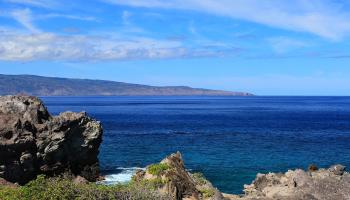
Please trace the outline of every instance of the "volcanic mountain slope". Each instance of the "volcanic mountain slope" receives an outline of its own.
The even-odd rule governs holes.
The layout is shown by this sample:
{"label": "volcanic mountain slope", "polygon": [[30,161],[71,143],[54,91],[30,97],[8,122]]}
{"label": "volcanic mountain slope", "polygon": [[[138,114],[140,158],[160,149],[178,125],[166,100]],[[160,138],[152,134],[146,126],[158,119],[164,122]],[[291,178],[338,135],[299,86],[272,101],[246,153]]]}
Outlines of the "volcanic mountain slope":
{"label": "volcanic mountain slope", "polygon": [[136,95],[134,96],[143,95],[148,96],[148,95],[171,96],[181,96],[179,95],[188,96],[194,95],[203,96],[250,96],[251,94],[244,92],[235,92],[194,88],[183,86],[174,86],[160,87],[144,85],[110,81],[99,80],[79,79],[60,78],[29,75],[0,75],[0,95],[11,95],[22,94],[38,96],[129,96]]}

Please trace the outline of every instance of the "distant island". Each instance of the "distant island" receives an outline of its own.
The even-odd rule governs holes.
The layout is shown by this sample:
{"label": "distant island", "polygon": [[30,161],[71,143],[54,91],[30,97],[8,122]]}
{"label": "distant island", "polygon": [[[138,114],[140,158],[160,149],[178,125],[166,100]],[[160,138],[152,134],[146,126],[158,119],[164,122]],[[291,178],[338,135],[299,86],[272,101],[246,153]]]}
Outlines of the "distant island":
{"label": "distant island", "polygon": [[80,79],[49,77],[30,75],[0,75],[0,95],[9,95],[22,94],[38,96],[134,96],[148,96],[152,95],[167,96],[192,96],[190,95],[199,96],[252,96],[252,94],[245,92],[237,92],[197,88],[193,88],[185,86],[171,86],[161,87],[144,85],[102,80]]}

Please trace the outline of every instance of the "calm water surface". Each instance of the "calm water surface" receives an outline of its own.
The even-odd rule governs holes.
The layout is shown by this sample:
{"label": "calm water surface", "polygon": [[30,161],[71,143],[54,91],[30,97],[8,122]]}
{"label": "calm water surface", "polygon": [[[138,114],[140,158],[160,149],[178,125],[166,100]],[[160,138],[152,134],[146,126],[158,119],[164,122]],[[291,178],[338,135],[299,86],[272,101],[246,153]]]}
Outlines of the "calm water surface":
{"label": "calm water surface", "polygon": [[172,152],[181,151],[185,160],[186,167],[191,170],[201,172],[217,187],[223,192],[232,193],[241,193],[244,185],[250,183],[258,172],[279,171],[285,171],[290,168],[307,168],[308,164],[314,163],[323,168],[335,163],[340,163],[350,167],[350,97],[42,97],[50,112],[54,114],[68,110],[79,111],[85,110],[92,116],[102,122],[105,131],[100,156],[100,163],[104,174],[114,174],[108,178],[112,180],[128,179],[136,167],[144,167],[149,164],[156,162]]}

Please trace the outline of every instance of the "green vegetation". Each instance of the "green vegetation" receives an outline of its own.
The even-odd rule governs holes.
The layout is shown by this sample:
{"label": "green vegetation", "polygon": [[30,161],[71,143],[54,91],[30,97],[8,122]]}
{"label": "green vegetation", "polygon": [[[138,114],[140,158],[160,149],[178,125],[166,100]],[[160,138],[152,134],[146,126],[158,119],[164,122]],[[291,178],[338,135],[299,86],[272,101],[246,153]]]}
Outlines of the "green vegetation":
{"label": "green vegetation", "polygon": [[204,198],[209,198],[214,196],[215,194],[215,190],[206,186],[207,182],[208,184],[209,182],[202,173],[196,172],[198,173],[193,173],[192,176],[196,184],[201,185],[199,186],[204,186],[204,188],[200,189],[199,188],[199,192],[203,195]]}
{"label": "green vegetation", "polygon": [[195,182],[200,185],[204,185],[208,182],[204,175],[202,173],[198,172],[197,173],[193,173],[192,176]]}
{"label": "green vegetation", "polygon": [[147,169],[148,173],[150,173],[150,174],[158,176],[159,175],[164,171],[170,168],[168,164],[164,163],[157,163],[159,164],[154,164],[150,165]]}
{"label": "green vegetation", "polygon": [[[27,185],[15,188],[6,186],[0,186],[0,199],[3,200],[167,200],[168,198],[161,196],[148,185],[134,182],[112,186],[100,185],[94,183],[86,184],[79,184],[73,183],[71,179],[66,177],[46,178],[43,176],[38,176],[36,180],[30,182]],[[157,180],[153,183],[156,184]]]}
{"label": "green vegetation", "polygon": [[200,192],[203,196],[205,198],[209,198],[214,196],[215,195],[215,191],[211,189],[202,189],[204,190],[200,190]]}
{"label": "green vegetation", "polygon": [[155,190],[163,186],[168,182],[159,177],[158,177],[154,179],[143,179],[139,184],[146,188],[148,188],[152,190]]}

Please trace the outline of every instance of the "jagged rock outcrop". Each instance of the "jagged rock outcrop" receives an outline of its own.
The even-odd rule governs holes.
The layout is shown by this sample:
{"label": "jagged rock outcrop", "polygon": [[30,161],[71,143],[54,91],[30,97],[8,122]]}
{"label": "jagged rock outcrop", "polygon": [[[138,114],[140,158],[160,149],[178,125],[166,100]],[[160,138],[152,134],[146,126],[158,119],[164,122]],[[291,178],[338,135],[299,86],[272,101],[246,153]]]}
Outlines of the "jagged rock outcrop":
{"label": "jagged rock outcrop", "polygon": [[228,199],[237,200],[303,200],[350,200],[350,174],[345,171],[345,167],[341,165],[335,165],[327,169],[317,169],[306,171],[300,169],[290,170],[283,174],[281,173],[258,174],[252,184],[243,186],[245,194],[241,197],[233,196]]}
{"label": "jagged rock outcrop", "polygon": [[133,178],[134,181],[149,184],[153,187],[157,189],[161,194],[165,194],[171,196],[175,200],[219,200],[224,199],[222,195],[217,189],[212,186],[210,182],[205,179],[201,174],[192,174],[186,171],[182,158],[181,154],[178,152],[167,157],[158,164],[154,164],[147,167],[146,170],[139,170]]}
{"label": "jagged rock outcrop", "polygon": [[58,116],[51,116],[42,102],[37,97],[23,96],[1,96],[0,102],[0,177],[8,181],[15,183],[24,184],[33,179],[39,174],[55,175],[64,172],[69,172],[81,176],[93,182],[98,177],[99,173],[98,159],[99,147],[102,140],[102,128],[100,123],[88,117],[84,112],[78,113],[68,112],[62,113]]}
{"label": "jagged rock outcrop", "polygon": [[237,195],[233,194],[226,194],[222,193],[217,189],[201,174],[196,173],[192,174],[185,169],[181,154],[178,152],[167,157],[159,163],[147,166],[146,170],[139,170],[132,179],[138,183],[150,185],[162,194],[170,196],[173,200],[350,200],[350,174],[345,171],[345,167],[341,165],[336,165],[332,166],[328,169],[319,169],[314,165],[310,165],[308,172],[300,169],[290,170],[285,173],[278,173],[258,174],[255,180],[249,185],[244,185],[244,194]]}

